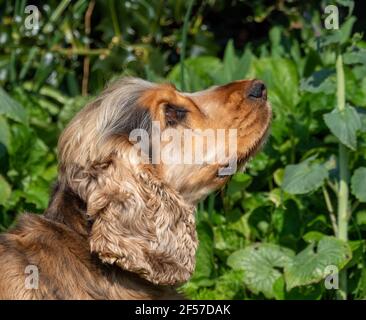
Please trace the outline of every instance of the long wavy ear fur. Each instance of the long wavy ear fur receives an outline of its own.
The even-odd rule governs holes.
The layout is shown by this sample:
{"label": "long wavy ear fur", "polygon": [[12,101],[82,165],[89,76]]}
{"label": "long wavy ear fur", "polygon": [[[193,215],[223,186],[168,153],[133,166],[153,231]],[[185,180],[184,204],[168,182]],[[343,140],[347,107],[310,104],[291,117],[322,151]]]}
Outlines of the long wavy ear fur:
{"label": "long wavy ear fur", "polygon": [[112,264],[116,264],[126,270],[139,274],[144,278],[156,284],[171,285],[187,281],[194,271],[197,242],[194,219],[194,208],[184,203],[179,196],[149,173],[144,172],[134,175],[127,172],[125,164],[115,158],[108,168],[103,170],[89,187],[91,191],[87,201],[87,212],[94,221],[90,237],[91,250],[97,253],[102,261]]}

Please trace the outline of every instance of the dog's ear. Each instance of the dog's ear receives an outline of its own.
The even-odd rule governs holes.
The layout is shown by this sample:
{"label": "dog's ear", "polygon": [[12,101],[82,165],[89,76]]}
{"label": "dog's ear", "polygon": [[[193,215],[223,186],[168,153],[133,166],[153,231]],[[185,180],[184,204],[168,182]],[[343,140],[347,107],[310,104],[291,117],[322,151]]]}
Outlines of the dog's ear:
{"label": "dog's ear", "polygon": [[176,193],[161,182],[146,169],[133,173],[121,159],[114,158],[106,164],[94,166],[85,177],[89,180],[85,185],[87,212],[93,223],[90,235],[90,244],[92,252],[96,252],[102,261],[111,264],[115,264],[124,269],[138,274],[142,277],[156,284],[165,285],[173,285],[187,281],[194,271],[197,242],[194,219],[194,208],[183,201]]}

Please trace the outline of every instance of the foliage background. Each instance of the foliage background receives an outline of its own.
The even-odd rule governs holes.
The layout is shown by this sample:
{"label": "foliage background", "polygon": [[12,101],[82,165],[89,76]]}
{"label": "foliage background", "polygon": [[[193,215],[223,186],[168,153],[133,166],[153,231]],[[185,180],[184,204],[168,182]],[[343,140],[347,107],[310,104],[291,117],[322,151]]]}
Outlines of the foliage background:
{"label": "foliage background", "polygon": [[[366,299],[365,239],[366,225],[365,113],[366,109],[366,45],[363,34],[366,24],[366,10],[362,10],[362,1],[232,0],[195,1],[187,30],[187,42],[183,41],[182,28],[189,1],[174,0],[96,1],[91,0],[33,1],[0,1],[0,230],[4,231],[12,225],[17,215],[25,211],[41,213],[47,205],[50,187],[57,175],[56,146],[58,136],[71,117],[89,100],[100,92],[107,82],[124,75],[135,75],[154,81],[171,81],[182,89],[180,61],[182,49],[186,50],[184,88],[190,92],[237,79],[256,77],[263,79],[269,87],[269,98],[275,110],[271,136],[264,150],[250,164],[247,172],[235,175],[226,188],[211,196],[199,205],[197,217],[200,242],[196,271],[191,281],[180,289],[192,299],[331,299],[336,297],[336,290],[327,290],[324,285],[325,267],[331,264],[347,271],[347,298]],[[336,209],[337,205],[339,172],[338,146],[342,142],[351,151],[348,164],[352,175],[349,214],[349,242],[337,239]],[[347,104],[351,105],[344,127],[329,115],[337,104],[337,82],[335,66],[337,52],[343,52]],[[332,33],[324,29],[324,7],[333,3],[340,8],[341,31]],[[35,4],[41,12],[39,31],[25,29],[25,6]]]}

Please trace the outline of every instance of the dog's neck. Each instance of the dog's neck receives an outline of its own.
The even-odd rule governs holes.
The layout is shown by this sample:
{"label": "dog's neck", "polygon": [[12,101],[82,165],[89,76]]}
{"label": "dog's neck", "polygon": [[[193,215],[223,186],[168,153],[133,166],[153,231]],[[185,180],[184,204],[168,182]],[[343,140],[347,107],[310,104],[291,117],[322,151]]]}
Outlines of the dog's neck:
{"label": "dog's neck", "polygon": [[61,223],[65,225],[79,234],[83,236],[87,237],[90,231],[91,223],[87,220],[86,215],[86,205],[84,201],[80,199],[77,195],[70,190],[66,188],[61,187],[57,182],[52,193],[48,207],[45,212],[45,217],[51,220]]}
{"label": "dog's neck", "polygon": [[[113,299],[121,299],[121,297],[128,297],[132,299],[139,297],[142,299],[183,299],[184,297],[176,292],[173,287],[155,285],[139,277],[135,274],[122,270],[118,267],[110,266],[99,264],[99,268],[110,271],[103,273],[107,275],[110,273],[114,281],[108,280],[108,285],[101,285],[100,290],[106,290],[106,297]],[[62,188],[58,182],[54,188],[48,207],[44,214],[45,218],[63,224],[85,239],[81,244],[87,250],[89,250],[89,237],[92,225],[91,221],[87,220],[86,206],[85,202],[80,199],[77,195],[67,188]],[[97,277],[96,281],[103,281],[103,279]],[[90,261],[98,261],[93,259]]]}

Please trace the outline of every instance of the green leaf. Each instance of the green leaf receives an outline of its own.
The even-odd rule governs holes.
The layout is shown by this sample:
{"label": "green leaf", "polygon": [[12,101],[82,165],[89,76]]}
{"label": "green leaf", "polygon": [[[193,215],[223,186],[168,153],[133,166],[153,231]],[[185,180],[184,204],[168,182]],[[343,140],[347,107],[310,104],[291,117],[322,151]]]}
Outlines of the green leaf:
{"label": "green leaf", "polygon": [[237,192],[240,198],[242,196],[241,192],[245,191],[246,188],[250,185],[252,181],[252,177],[250,175],[243,173],[240,172],[235,174],[229,182],[228,184],[226,193],[230,196],[234,196]]}
{"label": "green leaf", "polygon": [[352,257],[352,251],[347,243],[333,237],[326,236],[321,239],[317,245],[314,243],[311,244],[293,258],[292,263],[285,265],[285,278],[287,286],[287,290],[291,290],[293,288],[319,282],[327,276],[329,271],[328,267],[333,266],[337,267],[339,270],[343,268]]}
{"label": "green leaf", "polygon": [[366,50],[362,50],[358,51],[348,52],[343,55],[343,58],[344,64],[366,64]]}
{"label": "green leaf", "polygon": [[324,37],[323,38],[323,42],[322,44],[323,46],[331,44],[343,44],[347,42],[350,38],[353,26],[356,20],[356,18],[355,17],[351,17],[346,20],[346,21],[341,27],[339,30],[332,30],[332,33]]}
{"label": "green leaf", "polygon": [[[293,110],[300,100],[299,93],[299,80],[296,66],[292,60],[280,58],[262,58],[251,61],[251,71],[247,77],[258,78],[264,81],[268,88],[269,99],[276,111],[277,115],[281,113],[289,112]],[[282,85],[286,83],[286,86]]]}
{"label": "green leaf", "polygon": [[301,80],[301,87],[300,85],[301,90],[313,93],[324,93],[329,94],[334,93],[334,92],[336,85],[335,78],[332,76],[336,73],[334,69],[323,69],[318,71],[314,72],[309,78]]}
{"label": "green leaf", "polygon": [[294,255],[293,251],[273,244],[258,244],[236,251],[228,258],[227,263],[229,266],[235,270],[244,270],[244,282],[250,291],[251,290],[254,294],[263,293],[268,298],[273,298],[278,290],[274,290],[274,286],[276,282],[282,276],[282,272],[278,269],[285,267],[292,259]]}
{"label": "green leaf", "polygon": [[[214,84],[215,75],[222,66],[221,60],[215,57],[207,56],[202,56],[186,59],[184,63],[187,74],[187,78],[188,89],[192,91],[195,90],[200,90],[208,87]],[[180,88],[180,64],[177,64],[171,71],[166,78],[171,81],[175,84],[177,88]],[[193,84],[189,83],[189,81],[193,81]]]}
{"label": "green leaf", "polygon": [[357,131],[360,130],[362,125],[359,114],[357,113],[356,109],[350,106],[348,106],[342,111],[335,109],[331,112],[324,115],[324,120],[326,124],[331,131],[339,140],[342,143],[351,149],[356,151],[357,143]]}
{"label": "green leaf", "polygon": [[343,44],[347,42],[351,37],[351,33],[353,28],[354,22],[355,24],[356,18],[354,17],[349,17],[341,27],[339,31],[340,33],[339,40],[341,44]]}
{"label": "green leaf", "polygon": [[288,300],[320,300],[322,296],[322,286],[323,285],[319,284],[297,287],[293,288],[290,292],[286,292],[285,299]]}
{"label": "green leaf", "polygon": [[291,194],[304,194],[315,190],[319,188],[324,182],[324,181],[328,176],[328,172],[324,165],[318,164],[316,163],[310,164],[311,159],[308,159],[303,162],[299,164],[286,166],[282,185],[282,189],[287,192]]}
{"label": "green leaf", "polygon": [[0,177],[0,205],[1,205],[5,204],[6,200],[10,197],[11,193],[11,188],[7,181],[5,179],[1,174]]}
{"label": "green leaf", "polygon": [[230,270],[225,272],[223,275],[215,279],[215,299],[224,300],[230,300],[235,299],[235,296],[238,295],[243,294],[244,290],[243,278],[243,271]]}
{"label": "green leaf", "polygon": [[318,242],[325,236],[324,234],[318,231],[308,231],[303,237],[304,241],[308,242],[306,243],[311,243]]}
{"label": "green leaf", "polygon": [[25,110],[19,103],[14,100],[0,87],[0,115],[4,115],[9,118],[10,118],[15,121],[17,121],[23,123],[27,122],[27,115]]}
{"label": "green leaf", "polygon": [[358,281],[357,288],[357,298],[362,299],[362,300],[366,299],[366,268],[363,268],[361,272],[361,274]]}
{"label": "green leaf", "polygon": [[356,221],[358,226],[366,226],[366,210],[361,210],[363,211],[358,211],[356,214]]}
{"label": "green leaf", "polygon": [[229,81],[239,80],[244,79],[246,76],[250,68],[250,66],[252,59],[253,56],[250,50],[245,50],[245,51],[239,60],[237,64],[233,73],[232,79]]}
{"label": "green leaf", "polygon": [[235,54],[235,51],[232,38],[230,39],[225,49],[224,57],[223,62],[223,76],[225,80],[225,82],[229,82],[233,80],[233,76],[237,67],[237,58]]}
{"label": "green leaf", "polygon": [[274,172],[273,177],[273,178],[277,186],[281,186],[283,181],[284,175],[284,170],[283,168],[279,168]]}
{"label": "green leaf", "polygon": [[285,288],[285,284],[284,277],[281,275],[274,283],[273,288],[274,296],[276,300],[285,300],[286,292]]}
{"label": "green leaf", "polygon": [[214,267],[213,254],[213,235],[211,227],[205,222],[198,223],[197,229],[199,241],[198,249],[196,255],[196,268],[193,276],[190,281],[199,282],[204,281],[208,279],[211,275]]}
{"label": "green leaf", "polygon": [[230,229],[229,229],[227,225],[221,225],[214,228],[214,246],[216,250],[225,251],[230,251],[230,253],[236,249],[244,247],[245,244],[244,239],[241,234],[240,234],[234,230]]}
{"label": "green leaf", "polygon": [[44,210],[47,206],[48,205],[50,189],[49,182],[40,177],[36,177],[38,178],[32,179],[32,180],[29,184],[24,187],[24,196],[27,202],[35,205],[37,209],[42,210]]}
{"label": "green leaf", "polygon": [[360,202],[366,202],[366,167],[361,167],[356,170],[355,171],[352,177],[351,182],[351,188],[352,192]]}
{"label": "green leaf", "polygon": [[8,150],[10,143],[10,129],[7,122],[5,118],[0,115],[0,144],[3,144]]}

